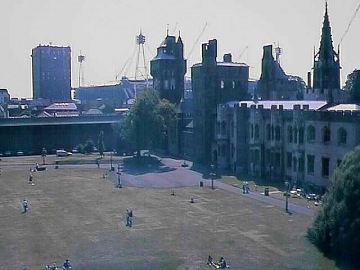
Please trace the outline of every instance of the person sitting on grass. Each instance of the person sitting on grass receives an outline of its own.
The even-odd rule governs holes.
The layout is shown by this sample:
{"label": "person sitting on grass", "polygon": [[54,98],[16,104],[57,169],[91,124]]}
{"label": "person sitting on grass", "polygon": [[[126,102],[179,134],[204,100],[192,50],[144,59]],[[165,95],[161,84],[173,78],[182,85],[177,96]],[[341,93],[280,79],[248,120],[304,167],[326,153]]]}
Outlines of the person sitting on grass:
{"label": "person sitting on grass", "polygon": [[70,259],[66,259],[64,262],[63,267],[64,270],[70,270],[72,267],[71,268],[71,264],[69,260]]}

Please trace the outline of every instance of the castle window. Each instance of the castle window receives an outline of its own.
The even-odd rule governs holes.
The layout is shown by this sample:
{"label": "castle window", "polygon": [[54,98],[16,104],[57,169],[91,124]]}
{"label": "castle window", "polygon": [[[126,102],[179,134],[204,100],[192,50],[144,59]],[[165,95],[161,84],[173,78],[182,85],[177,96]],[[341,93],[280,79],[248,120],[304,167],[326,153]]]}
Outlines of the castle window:
{"label": "castle window", "polygon": [[257,123],[255,126],[255,139],[259,139],[259,126]]}
{"label": "castle window", "polygon": [[280,141],[281,137],[281,131],[280,126],[276,126],[275,133],[275,139],[276,141]]}
{"label": "castle window", "polygon": [[339,167],[342,161],[343,160],[338,159],[337,162],[337,167]]}
{"label": "castle window", "polygon": [[254,138],[254,127],[252,123],[250,126],[250,138]]}
{"label": "castle window", "polygon": [[273,125],[271,125],[271,140],[274,140],[275,136],[274,137],[275,133],[275,130]]}
{"label": "castle window", "polygon": [[293,171],[296,172],[297,170],[297,160],[295,156],[293,159],[293,165],[292,163],[293,167]]}
{"label": "castle window", "polygon": [[330,159],[328,158],[323,157],[322,160],[322,176],[325,177],[329,177],[329,169]]}
{"label": "castle window", "polygon": [[226,123],[224,120],[221,124],[221,135],[224,136],[226,135]]}
{"label": "castle window", "polygon": [[287,168],[290,169],[292,168],[292,153],[291,152],[287,152]]}
{"label": "castle window", "polygon": [[331,132],[329,127],[328,126],[324,126],[326,127],[323,127],[322,131],[322,135],[323,143],[329,143],[331,138]]}
{"label": "castle window", "polygon": [[232,138],[234,135],[234,130],[235,132],[234,128],[234,124],[232,120],[230,123],[230,133]]}
{"label": "castle window", "polygon": [[226,149],[226,145],[224,144],[222,144],[221,148],[222,154],[221,152],[222,156],[226,157],[227,153]]}
{"label": "castle window", "polygon": [[338,144],[346,144],[347,142],[347,133],[345,129],[344,128],[340,128],[338,131]]}
{"label": "castle window", "polygon": [[266,127],[267,139],[269,142],[271,139],[271,130],[270,125],[269,123]]}
{"label": "castle window", "polygon": [[232,88],[235,89],[236,85],[235,81],[232,81]]}
{"label": "castle window", "polygon": [[295,126],[294,133],[294,143],[297,143],[298,139],[298,130]]}
{"label": "castle window", "polygon": [[288,142],[291,143],[293,142],[293,130],[291,125],[289,125],[288,128]]}
{"label": "castle window", "polygon": [[308,174],[314,174],[314,168],[315,160],[315,156],[313,155],[307,155],[307,170]]}
{"label": "castle window", "polygon": [[218,121],[216,124],[216,128],[217,134],[220,134],[220,124]]}
{"label": "castle window", "polygon": [[315,127],[311,125],[311,127],[310,125],[307,129],[307,141],[310,142],[315,141],[315,137],[316,135],[315,131]]}
{"label": "castle window", "polygon": [[304,142],[304,129],[305,128],[301,127],[299,129],[299,144],[303,144]]}
{"label": "castle window", "polygon": [[303,158],[299,158],[298,163],[298,168],[299,172],[304,172],[304,159]]}

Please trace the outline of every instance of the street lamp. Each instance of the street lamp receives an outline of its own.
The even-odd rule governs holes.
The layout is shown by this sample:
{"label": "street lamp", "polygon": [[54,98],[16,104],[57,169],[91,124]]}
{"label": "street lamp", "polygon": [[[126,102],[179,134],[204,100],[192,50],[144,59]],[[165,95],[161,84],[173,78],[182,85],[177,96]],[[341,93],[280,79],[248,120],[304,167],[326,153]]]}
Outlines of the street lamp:
{"label": "street lamp", "polygon": [[115,170],[113,168],[113,151],[111,151],[110,154],[110,159],[111,167],[111,171]]}
{"label": "street lamp", "polygon": [[214,170],[214,164],[211,164],[211,174],[210,172],[211,180],[211,186],[214,191],[214,175],[215,177]]}
{"label": "street lamp", "polygon": [[286,190],[285,195],[286,199],[285,200],[285,211],[288,212],[289,212],[288,206],[289,190],[289,183],[287,180],[285,183]]}
{"label": "street lamp", "polygon": [[121,178],[120,165],[119,163],[117,166],[118,183],[118,188],[122,188]]}

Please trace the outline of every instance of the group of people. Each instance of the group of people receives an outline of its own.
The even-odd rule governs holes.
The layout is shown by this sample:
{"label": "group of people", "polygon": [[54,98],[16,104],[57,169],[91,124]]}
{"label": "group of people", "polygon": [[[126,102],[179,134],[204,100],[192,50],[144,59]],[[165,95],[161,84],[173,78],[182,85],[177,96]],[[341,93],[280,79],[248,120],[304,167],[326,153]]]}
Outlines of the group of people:
{"label": "group of people", "polygon": [[[72,267],[71,263],[69,259],[66,259],[63,264],[62,270],[71,270],[72,268]],[[53,265],[47,265],[45,266],[45,270],[58,270],[60,269],[54,261]]]}
{"label": "group of people", "polygon": [[218,262],[214,262],[212,257],[211,256],[210,254],[208,257],[208,260],[207,265],[211,267],[215,267],[217,269],[222,269],[229,268],[229,266],[226,262],[224,258],[225,257],[221,257]]}
{"label": "group of people", "polygon": [[128,209],[126,209],[126,227],[132,227],[133,221],[133,211]]}

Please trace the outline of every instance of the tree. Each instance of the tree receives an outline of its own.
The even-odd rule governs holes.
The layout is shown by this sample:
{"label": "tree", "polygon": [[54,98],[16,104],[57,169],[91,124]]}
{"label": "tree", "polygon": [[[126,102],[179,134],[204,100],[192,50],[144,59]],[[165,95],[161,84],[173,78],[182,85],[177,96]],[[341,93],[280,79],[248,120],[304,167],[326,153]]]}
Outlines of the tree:
{"label": "tree", "polygon": [[98,150],[101,156],[102,157],[103,157],[105,148],[104,143],[104,138],[103,140],[104,134],[104,132],[102,131],[100,131],[98,141]]}
{"label": "tree", "polygon": [[137,156],[140,157],[140,150],[150,148],[159,144],[165,136],[167,128],[172,120],[175,114],[176,116],[175,107],[167,101],[160,101],[160,99],[157,91],[153,89],[146,89],[138,98],[126,117],[122,120],[120,135],[121,133],[121,140],[127,144],[127,148],[134,148],[137,152]]}
{"label": "tree", "polygon": [[341,263],[349,263],[353,265],[359,265],[360,261],[360,237],[359,233],[360,229],[360,146],[358,146],[352,152],[348,153],[334,174],[331,187],[326,194],[323,207],[319,212],[312,226],[308,231],[308,238],[323,251],[327,255],[336,259]]}
{"label": "tree", "polygon": [[360,70],[355,70],[347,76],[347,80],[344,87],[344,90],[347,91],[349,97],[349,101],[357,103],[360,102]]}
{"label": "tree", "polygon": [[93,152],[94,144],[94,143],[90,138],[85,144],[84,149],[84,153],[89,154]]}

